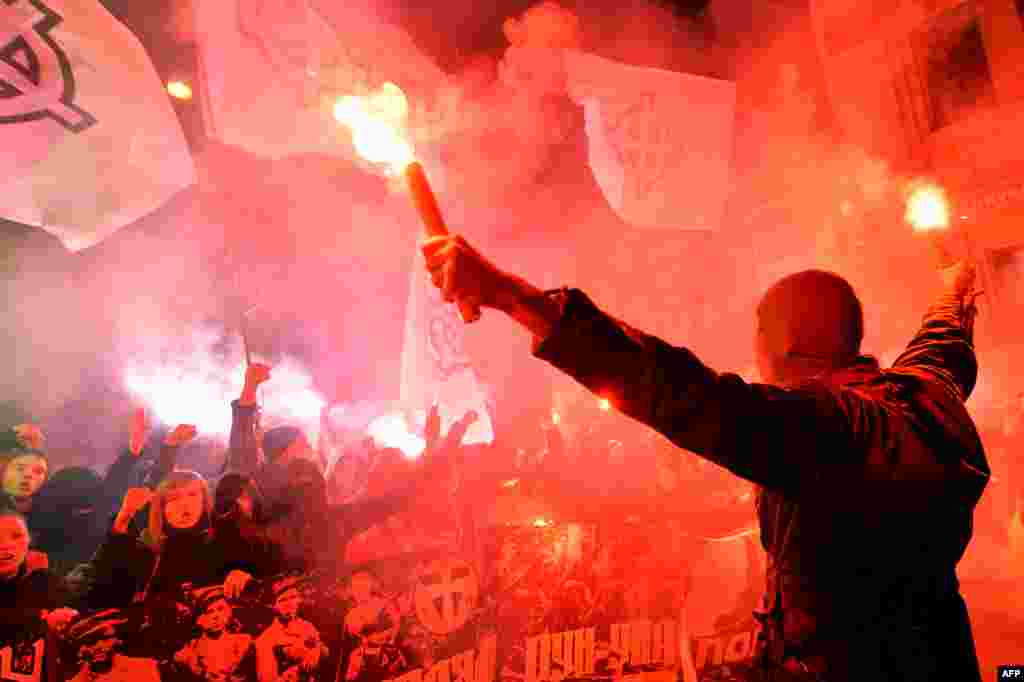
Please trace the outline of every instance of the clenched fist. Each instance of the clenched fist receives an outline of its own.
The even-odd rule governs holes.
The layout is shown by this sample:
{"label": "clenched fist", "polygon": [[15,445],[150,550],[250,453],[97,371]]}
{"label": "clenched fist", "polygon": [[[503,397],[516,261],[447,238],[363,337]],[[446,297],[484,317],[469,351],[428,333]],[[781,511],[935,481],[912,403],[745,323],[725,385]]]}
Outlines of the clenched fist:
{"label": "clenched fist", "polygon": [[422,243],[421,248],[431,280],[441,291],[443,299],[447,302],[459,302],[467,306],[479,306],[508,311],[517,304],[517,292],[516,279],[496,267],[458,235],[429,237]]}
{"label": "clenched fist", "polygon": [[270,379],[271,375],[271,370],[269,366],[257,362],[247,366],[245,377],[245,385],[255,388]]}
{"label": "clenched fist", "polygon": [[239,397],[239,404],[247,406],[251,406],[257,404],[257,392],[260,385],[270,379],[271,375],[271,370],[269,366],[257,363],[247,365],[242,392]]}
{"label": "clenched fist", "polygon": [[140,455],[143,449],[148,430],[147,418],[145,408],[140,407],[134,410],[131,420],[130,427],[129,449],[135,457]]}
{"label": "clenched fist", "polygon": [[940,274],[946,292],[962,298],[972,293],[976,277],[976,266],[971,262],[967,260],[962,260],[942,270]]}
{"label": "clenched fist", "polygon": [[196,437],[197,433],[197,429],[194,425],[186,424],[180,424],[173,429],[164,439],[164,444],[170,446],[179,446],[190,441]]}
{"label": "clenched fist", "polygon": [[33,424],[26,423],[17,425],[13,427],[19,442],[25,447],[32,449],[41,450],[45,444],[45,437],[40,427]]}
{"label": "clenched fist", "polygon": [[127,532],[129,524],[138,512],[151,502],[155,494],[151,489],[142,487],[143,488],[130,488],[125,495],[120,509],[115,520],[114,527],[114,531],[118,533],[123,533]]}

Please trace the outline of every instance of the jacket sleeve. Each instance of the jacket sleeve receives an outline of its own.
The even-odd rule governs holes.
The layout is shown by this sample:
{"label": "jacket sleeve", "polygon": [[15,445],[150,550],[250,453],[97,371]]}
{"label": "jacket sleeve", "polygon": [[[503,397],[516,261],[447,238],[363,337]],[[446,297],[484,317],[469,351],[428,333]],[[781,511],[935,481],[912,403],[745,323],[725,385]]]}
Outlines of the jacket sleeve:
{"label": "jacket sleeve", "polygon": [[136,456],[127,447],[110,467],[103,481],[103,498],[96,512],[96,517],[105,520],[116,512],[121,501],[128,490],[141,484],[143,468],[142,463],[143,452]]}
{"label": "jacket sleeve", "polygon": [[88,608],[122,608],[131,604],[137,592],[142,590],[152,571],[154,563],[154,555],[131,535],[111,532],[97,551],[90,563],[93,580],[79,600],[82,605]]}
{"label": "jacket sleeve", "polygon": [[156,459],[152,461],[149,468],[144,477],[143,485],[155,489],[164,478],[176,468],[180,447],[179,445],[171,445],[161,442],[159,453]]}
{"label": "jacket sleeve", "polygon": [[256,405],[248,406],[240,404],[237,400],[231,402],[232,408],[232,423],[229,441],[229,447],[224,469],[226,473],[236,473],[254,478],[262,468],[264,463],[264,458],[259,437],[260,408]]}
{"label": "jacket sleeve", "polygon": [[[843,458],[842,453],[851,451],[851,424],[838,397],[820,384],[793,390],[746,382],[735,374],[720,374],[705,366],[693,353],[636,330],[602,313],[581,291],[571,289],[553,333],[535,347],[534,354],[572,377],[592,392],[607,399],[622,412],[662,433],[676,444],[730,470],[738,476],[767,488],[795,492],[814,487],[833,465],[859,465]],[[816,453],[835,453],[826,463]]]}
{"label": "jacket sleeve", "polygon": [[978,366],[973,344],[973,320],[975,312],[973,304],[967,303],[959,296],[949,294],[942,297],[927,312],[920,329],[892,367],[897,370],[908,369],[921,373],[938,382],[963,402],[969,397],[975,385],[978,370]]}

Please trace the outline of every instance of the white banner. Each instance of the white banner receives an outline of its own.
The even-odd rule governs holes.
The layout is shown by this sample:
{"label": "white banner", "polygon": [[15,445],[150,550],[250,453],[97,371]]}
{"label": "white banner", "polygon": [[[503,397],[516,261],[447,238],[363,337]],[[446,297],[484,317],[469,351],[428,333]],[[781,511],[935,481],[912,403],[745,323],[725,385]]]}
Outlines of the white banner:
{"label": "white banner", "polygon": [[565,65],[568,94],[584,107],[590,166],[608,202],[623,220],[637,227],[714,230],[720,227],[729,190],[736,90],[733,82],[676,72],[631,66],[581,52],[566,51]]}
{"label": "white banner", "polygon": [[412,271],[401,361],[401,383],[400,398],[402,406],[421,414],[434,403],[438,404],[444,430],[470,410],[478,413],[478,419],[468,430],[463,442],[468,444],[493,442],[493,427],[487,407],[486,389],[480,380],[466,351],[464,341],[465,327],[455,306],[444,302],[438,290],[427,277],[422,255],[417,248]]}
{"label": "white banner", "polygon": [[433,89],[444,79],[441,70],[418,51],[408,36],[397,27],[338,3],[321,0],[262,0],[253,3],[240,0],[194,0],[195,23],[208,134],[223,142],[272,159],[311,151],[352,156],[350,140],[333,117],[333,104],[340,95],[362,94],[390,80],[411,93]]}
{"label": "white banner", "polygon": [[159,77],[139,41],[96,0],[6,0],[0,4],[0,146],[4,151],[6,177],[0,183],[3,218],[40,227],[58,237],[68,249],[77,250],[90,246],[155,209],[194,181],[195,171],[185,138]]}

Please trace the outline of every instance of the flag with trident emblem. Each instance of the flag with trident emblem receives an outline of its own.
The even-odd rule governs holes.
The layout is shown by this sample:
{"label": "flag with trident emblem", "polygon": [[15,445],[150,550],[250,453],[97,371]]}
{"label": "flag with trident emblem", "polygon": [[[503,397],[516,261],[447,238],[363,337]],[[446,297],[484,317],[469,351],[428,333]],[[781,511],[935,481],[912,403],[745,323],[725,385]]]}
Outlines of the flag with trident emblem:
{"label": "flag with trident emblem", "polygon": [[40,227],[58,237],[71,251],[86,248],[157,208],[194,181],[194,167],[183,132],[157,74],[140,42],[96,0],[0,0],[0,146],[4,151],[0,218]]}

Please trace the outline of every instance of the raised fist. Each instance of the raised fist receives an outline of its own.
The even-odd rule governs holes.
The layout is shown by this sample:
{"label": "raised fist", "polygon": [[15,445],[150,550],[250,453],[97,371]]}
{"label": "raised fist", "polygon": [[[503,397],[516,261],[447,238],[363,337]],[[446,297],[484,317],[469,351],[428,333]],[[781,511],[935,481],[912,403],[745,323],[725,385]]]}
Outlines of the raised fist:
{"label": "raised fist", "polygon": [[151,489],[142,487],[143,488],[130,488],[126,493],[114,524],[114,530],[119,533],[127,532],[128,526],[138,512],[151,502],[155,494]]}
{"label": "raised fist", "polygon": [[254,389],[271,378],[271,369],[266,365],[254,363],[247,367],[245,377],[245,385]]}
{"label": "raised fist", "polygon": [[144,446],[148,430],[147,416],[144,408],[140,407],[133,411],[130,426],[129,448],[133,455],[137,456],[141,454]]}
{"label": "raised fist", "polygon": [[196,426],[188,424],[180,424],[173,429],[164,439],[164,444],[170,446],[178,446],[188,442],[195,438],[197,434]]}
{"label": "raised fist", "polygon": [[25,447],[32,449],[40,450],[44,447],[45,441],[45,437],[40,427],[33,424],[26,423],[17,425],[13,427],[19,442]]}

